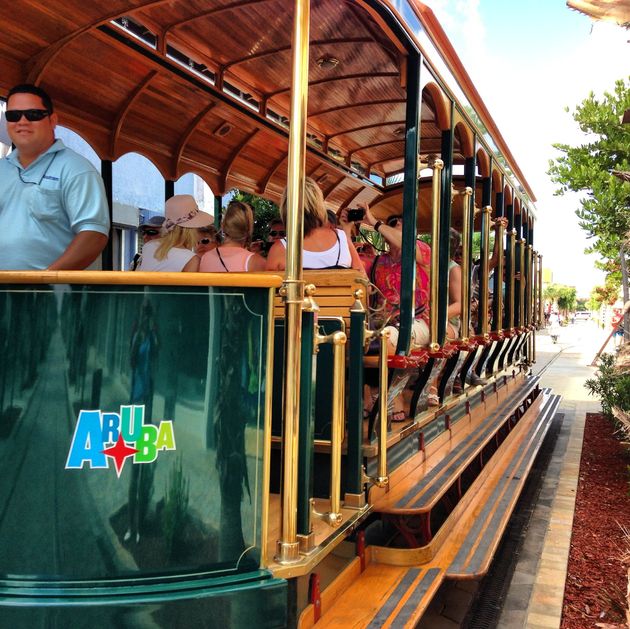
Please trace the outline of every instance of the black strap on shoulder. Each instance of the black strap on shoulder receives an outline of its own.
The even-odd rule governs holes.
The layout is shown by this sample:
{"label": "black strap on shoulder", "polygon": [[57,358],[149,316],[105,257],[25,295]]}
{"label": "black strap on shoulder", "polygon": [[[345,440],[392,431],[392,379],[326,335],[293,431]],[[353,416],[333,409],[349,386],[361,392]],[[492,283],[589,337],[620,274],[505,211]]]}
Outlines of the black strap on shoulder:
{"label": "black strap on shoulder", "polygon": [[219,247],[216,247],[215,250],[216,251],[220,261],[222,265],[226,272],[230,272],[229,271],[223,260],[219,250]]}

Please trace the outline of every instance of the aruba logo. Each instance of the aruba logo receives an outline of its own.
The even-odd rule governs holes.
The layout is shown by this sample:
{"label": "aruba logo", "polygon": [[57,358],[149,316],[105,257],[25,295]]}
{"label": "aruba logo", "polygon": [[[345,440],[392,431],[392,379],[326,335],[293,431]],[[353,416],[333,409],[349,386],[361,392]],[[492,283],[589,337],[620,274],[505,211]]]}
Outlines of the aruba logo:
{"label": "aruba logo", "polygon": [[81,469],[86,462],[90,469],[109,469],[109,459],[113,460],[119,478],[126,459],[133,456],[133,464],[153,463],[161,450],[176,450],[173,421],[161,421],[158,425],[144,424],[145,405],[120,406],[120,414],[95,410],[81,410],[76,424],[65,467],[67,469]]}

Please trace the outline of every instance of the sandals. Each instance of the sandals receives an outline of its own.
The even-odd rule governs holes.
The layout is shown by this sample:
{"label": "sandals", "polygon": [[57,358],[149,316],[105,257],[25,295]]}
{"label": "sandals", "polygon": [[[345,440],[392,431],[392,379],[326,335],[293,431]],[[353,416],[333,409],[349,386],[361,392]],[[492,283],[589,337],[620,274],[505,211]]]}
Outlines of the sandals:
{"label": "sandals", "polygon": [[437,407],[441,405],[437,390],[435,387],[431,387],[427,396],[427,403],[429,407]]}
{"label": "sandals", "polygon": [[402,422],[407,421],[407,417],[405,411],[401,410],[400,411],[396,411],[389,414],[388,417],[388,422]]}

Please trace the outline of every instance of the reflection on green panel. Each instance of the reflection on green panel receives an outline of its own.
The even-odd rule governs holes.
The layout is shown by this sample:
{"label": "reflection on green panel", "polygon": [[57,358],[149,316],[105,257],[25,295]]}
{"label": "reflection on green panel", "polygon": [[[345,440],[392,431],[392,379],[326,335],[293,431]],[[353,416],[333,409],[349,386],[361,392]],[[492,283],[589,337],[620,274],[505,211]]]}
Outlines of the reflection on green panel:
{"label": "reflection on green panel", "polygon": [[239,288],[100,286],[4,286],[0,292],[0,349],[4,359],[0,365],[0,578],[80,580],[190,572],[225,574],[257,568],[260,563],[265,368],[267,359],[269,289]]}

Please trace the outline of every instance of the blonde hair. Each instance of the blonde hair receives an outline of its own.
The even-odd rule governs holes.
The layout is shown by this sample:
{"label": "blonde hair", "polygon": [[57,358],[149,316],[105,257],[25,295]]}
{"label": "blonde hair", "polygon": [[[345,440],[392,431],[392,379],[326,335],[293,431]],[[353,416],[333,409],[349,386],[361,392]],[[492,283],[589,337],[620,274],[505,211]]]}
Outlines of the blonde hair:
{"label": "blonde hair", "polygon": [[[305,180],[304,195],[304,211],[303,215],[304,229],[304,235],[308,235],[313,229],[324,226],[328,223],[328,218],[322,191],[316,182],[308,176]],[[286,225],[287,211],[287,192],[286,188],[283,194],[280,208],[280,212],[282,220]]]}
{"label": "blonde hair", "polygon": [[183,248],[192,251],[197,246],[198,236],[197,228],[188,228],[177,225],[170,231],[160,237],[160,243],[154,255],[157,260],[164,260],[167,256],[170,250],[174,247]]}
{"label": "blonde hair", "polygon": [[244,202],[233,200],[228,205],[222,221],[222,230],[225,236],[236,242],[240,243],[244,246],[248,245],[252,237],[254,226],[254,218],[252,209],[250,205]]}

